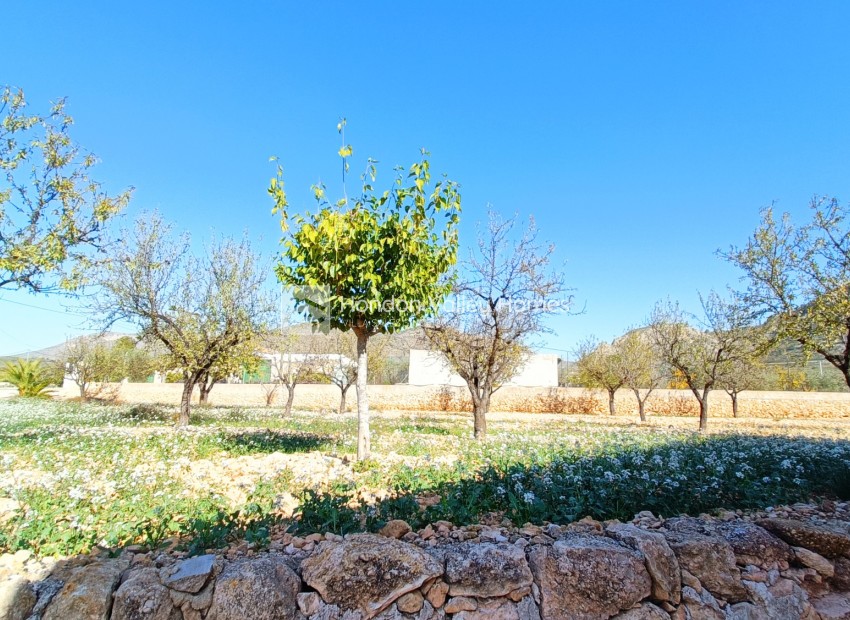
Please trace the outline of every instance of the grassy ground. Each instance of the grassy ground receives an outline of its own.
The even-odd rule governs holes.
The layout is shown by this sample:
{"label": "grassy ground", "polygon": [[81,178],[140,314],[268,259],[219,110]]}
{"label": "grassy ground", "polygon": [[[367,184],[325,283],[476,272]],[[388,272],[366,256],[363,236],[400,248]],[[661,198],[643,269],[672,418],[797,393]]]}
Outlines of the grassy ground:
{"label": "grassy ground", "polygon": [[373,420],[373,460],[354,464],[355,417],[301,412],[285,418],[279,409],[197,408],[189,431],[172,430],[173,409],[147,406],[117,406],[34,400],[0,401],[0,495],[16,500],[21,507],[0,528],[0,550],[32,549],[43,554],[83,552],[98,544],[111,547],[133,543],[156,545],[178,536],[192,552],[225,545],[237,538],[263,543],[273,527],[342,532],[377,528],[390,518],[405,518],[415,526],[440,519],[466,524],[489,518],[508,518],[515,523],[551,521],[562,523],[588,516],[626,519],[642,509],[664,514],[758,507],[825,496],[850,496],[850,421],[714,420],[711,434],[696,434],[694,418],[654,418],[642,426],[634,418],[522,414],[492,414],[488,442],[473,442],[470,416],[443,413],[375,412]]}

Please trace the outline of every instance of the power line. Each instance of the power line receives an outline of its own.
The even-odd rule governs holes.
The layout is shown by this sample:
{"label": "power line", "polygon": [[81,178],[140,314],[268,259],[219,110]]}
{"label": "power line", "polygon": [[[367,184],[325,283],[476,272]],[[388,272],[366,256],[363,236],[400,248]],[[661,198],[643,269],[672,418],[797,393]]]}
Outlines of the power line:
{"label": "power line", "polygon": [[26,307],[54,313],[66,315],[69,314],[79,316],[86,316],[85,314],[77,312],[66,310],[58,310],[41,306],[26,303],[7,299],[0,298],[0,302],[4,302]]}

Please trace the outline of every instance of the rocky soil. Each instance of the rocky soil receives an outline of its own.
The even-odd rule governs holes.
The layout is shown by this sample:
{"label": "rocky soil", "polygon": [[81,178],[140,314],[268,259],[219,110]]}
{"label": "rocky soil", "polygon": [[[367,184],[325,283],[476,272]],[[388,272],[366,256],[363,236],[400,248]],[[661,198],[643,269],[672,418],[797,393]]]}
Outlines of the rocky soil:
{"label": "rocky soil", "polygon": [[76,618],[114,620],[262,620],[269,619],[352,620],[377,618],[383,620],[535,620],[576,619],[665,620],[850,619],[850,506],[826,501],[820,505],[796,505],[747,514],[727,512],[719,516],[679,517],[665,520],[643,512],[630,523],[585,520],[565,526],[550,524],[515,527],[508,523],[459,527],[440,521],[414,533],[406,522],[392,521],[378,534],[294,536],[276,531],[269,549],[260,551],[243,542],[221,551],[199,556],[129,547],[116,558],[102,550],[87,556],[59,559],[33,557],[26,551],[0,557],[0,620],[66,620]]}

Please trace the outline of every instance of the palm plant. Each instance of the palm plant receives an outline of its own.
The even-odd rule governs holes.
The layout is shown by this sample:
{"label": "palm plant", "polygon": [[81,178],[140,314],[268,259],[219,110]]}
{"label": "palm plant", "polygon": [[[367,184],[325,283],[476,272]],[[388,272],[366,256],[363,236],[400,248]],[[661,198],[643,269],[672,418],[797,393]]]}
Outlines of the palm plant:
{"label": "palm plant", "polygon": [[40,360],[33,360],[19,359],[14,362],[7,362],[0,373],[0,377],[17,388],[19,396],[26,397],[47,397],[46,388],[50,385],[50,381]]}

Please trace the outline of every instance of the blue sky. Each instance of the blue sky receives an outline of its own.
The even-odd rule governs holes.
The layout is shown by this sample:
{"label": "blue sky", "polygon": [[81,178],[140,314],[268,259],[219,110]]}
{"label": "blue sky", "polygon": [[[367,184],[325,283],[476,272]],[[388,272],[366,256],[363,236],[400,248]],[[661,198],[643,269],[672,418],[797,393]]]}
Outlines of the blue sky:
{"label": "blue sky", "polygon": [[[348,117],[347,139],[355,148],[354,172],[371,156],[381,162],[379,180],[390,181],[392,166],[414,162],[421,146],[431,151],[434,173],[444,172],[463,185],[463,246],[468,247],[489,203],[502,214],[534,215],[543,235],[557,245],[557,259],[585,314],[554,319],[542,346],[567,351],[590,333],[607,340],[645,319],[655,301],[669,296],[696,310],[699,292],[736,283],[738,273],[714,255],[716,249],[743,243],[758,221],[758,209],[773,202],[801,220],[814,193],[850,198],[850,50],[845,42],[850,6],[847,2],[543,2],[532,5],[485,2],[374,3],[312,2],[185,3],[46,2],[31,0],[4,7],[4,50],[0,63],[0,82],[23,87],[34,110],[45,110],[49,100],[66,95],[75,139],[102,159],[94,175],[112,190],[136,187],[128,217],[156,208],[200,242],[214,232],[239,235],[246,229],[263,252],[274,253],[280,235],[265,188],[274,171],[268,156],[280,156],[294,208],[311,208],[310,185],[321,179],[334,191],[339,175],[337,120]],[[0,296],[0,355],[53,344],[79,332],[82,316],[63,313],[61,300],[4,291]]]}

